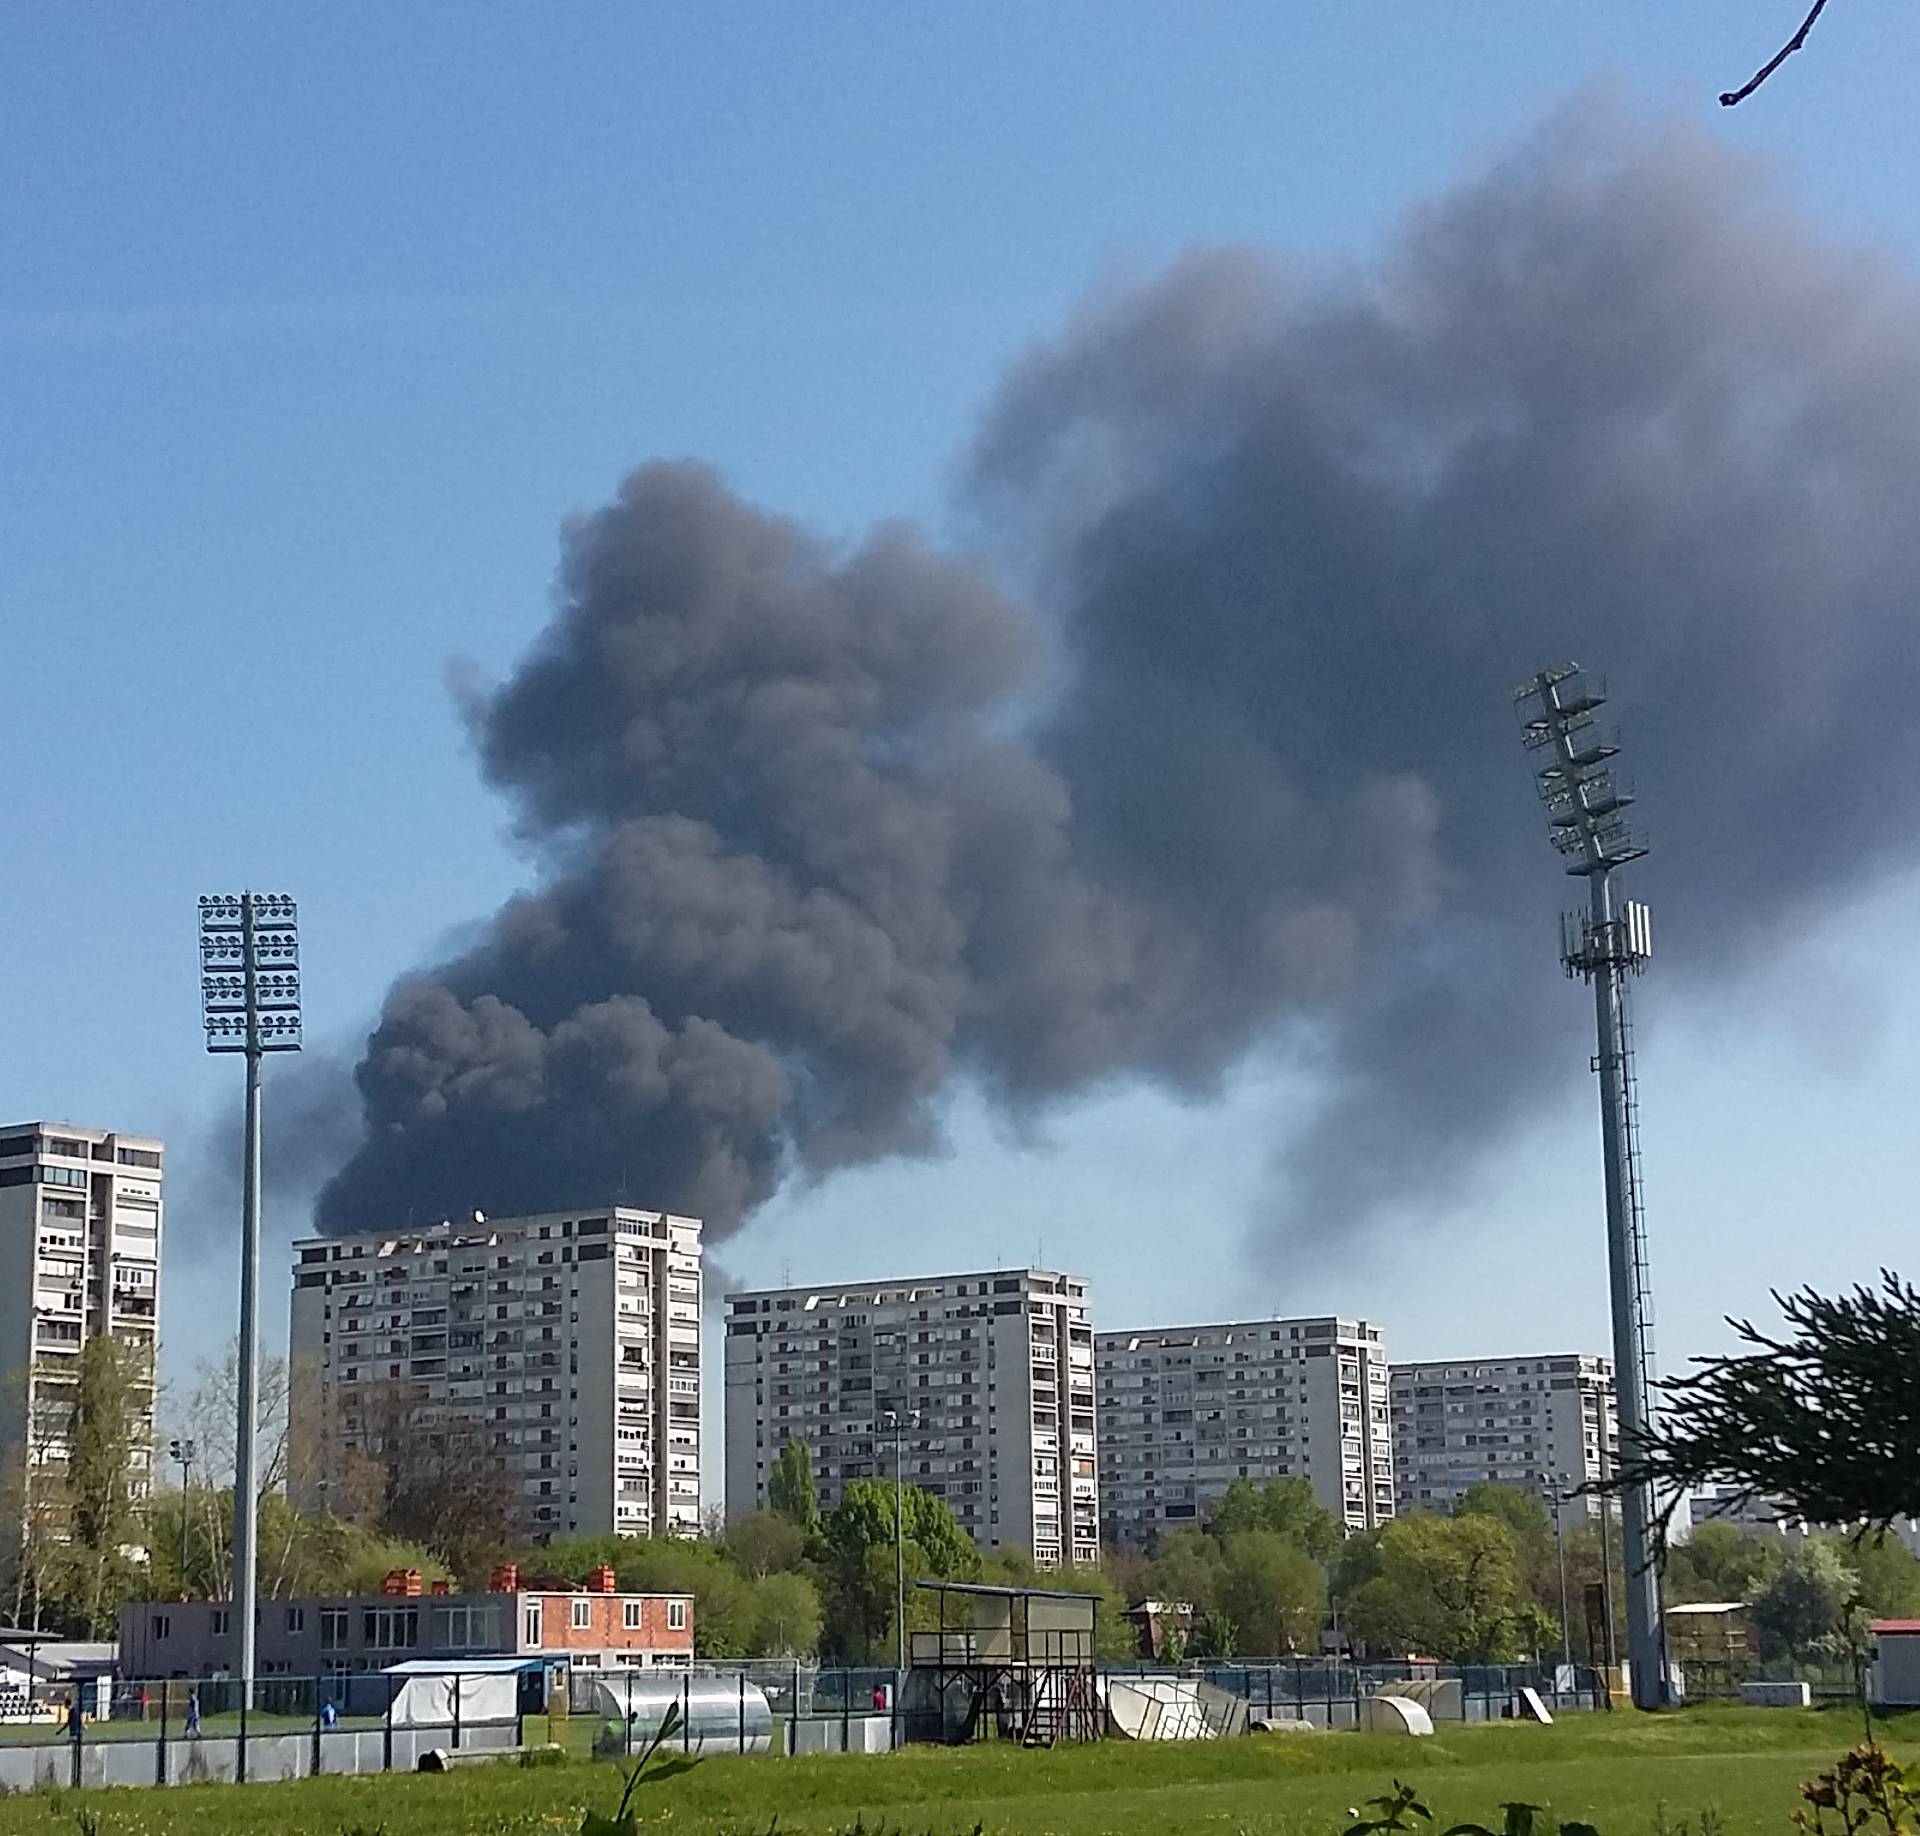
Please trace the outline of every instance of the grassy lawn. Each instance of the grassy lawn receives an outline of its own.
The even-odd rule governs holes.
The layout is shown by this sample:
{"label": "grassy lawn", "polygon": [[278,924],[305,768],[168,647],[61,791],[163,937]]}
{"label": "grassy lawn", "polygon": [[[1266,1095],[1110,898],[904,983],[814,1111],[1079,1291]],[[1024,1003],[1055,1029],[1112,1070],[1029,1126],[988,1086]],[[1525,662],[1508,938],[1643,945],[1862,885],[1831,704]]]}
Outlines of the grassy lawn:
{"label": "grassy lawn", "polygon": [[[808,1836],[862,1822],[867,1830],[962,1836],[978,1823],[992,1836],[1191,1836],[1318,1836],[1342,1826],[1348,1809],[1403,1778],[1419,1785],[1441,1828],[1468,1816],[1497,1822],[1496,1803],[1516,1796],[1598,1824],[1605,1836],[1647,1836],[1662,1811],[1673,1822],[1715,1812],[1724,1836],[1786,1831],[1799,1783],[1860,1737],[1851,1714],[1703,1709],[1667,1716],[1574,1716],[1549,1729],[1508,1724],[1464,1728],[1420,1742],[1350,1733],[1255,1736],[1218,1744],[1135,1746],[1117,1742],[1038,1753],[1003,1747],[803,1758],[714,1758],[637,1796],[647,1836],[761,1836],[777,1815],[780,1832]],[[384,1829],[386,1836],[564,1836],[586,1806],[612,1810],[621,1775],[604,1763],[526,1769],[509,1763],[464,1770],[448,1777],[400,1776],[15,1797],[0,1801],[0,1836],[15,1831],[73,1836],[77,1809],[95,1814],[100,1836],[268,1836]],[[1895,1753],[1920,1759],[1920,1719],[1882,1731]]]}

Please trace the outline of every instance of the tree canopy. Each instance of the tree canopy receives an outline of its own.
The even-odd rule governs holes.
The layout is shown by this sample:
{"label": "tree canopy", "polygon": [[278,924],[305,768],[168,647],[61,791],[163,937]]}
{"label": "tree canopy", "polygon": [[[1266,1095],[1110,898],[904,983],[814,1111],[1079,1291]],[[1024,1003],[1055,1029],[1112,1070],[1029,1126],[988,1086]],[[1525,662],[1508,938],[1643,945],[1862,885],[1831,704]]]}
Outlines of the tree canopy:
{"label": "tree canopy", "polygon": [[808,1533],[815,1531],[820,1519],[817,1490],[809,1448],[803,1440],[791,1439],[783,1445],[769,1473],[768,1492],[770,1512],[792,1522]]}
{"label": "tree canopy", "polygon": [[1696,1370],[1668,1382],[1666,1407],[1638,1452],[1626,1451],[1609,1489],[1647,1482],[1667,1501],[1659,1520],[1664,1535],[1681,1494],[1713,1481],[1732,1483],[1744,1498],[1778,1499],[1812,1524],[1888,1526],[1899,1517],[1920,1515],[1920,1291],[1886,1270],[1878,1290],[1862,1286],[1829,1298],[1808,1289],[1776,1298],[1786,1330],[1770,1335],[1746,1320],[1728,1319],[1747,1352],[1695,1360]]}

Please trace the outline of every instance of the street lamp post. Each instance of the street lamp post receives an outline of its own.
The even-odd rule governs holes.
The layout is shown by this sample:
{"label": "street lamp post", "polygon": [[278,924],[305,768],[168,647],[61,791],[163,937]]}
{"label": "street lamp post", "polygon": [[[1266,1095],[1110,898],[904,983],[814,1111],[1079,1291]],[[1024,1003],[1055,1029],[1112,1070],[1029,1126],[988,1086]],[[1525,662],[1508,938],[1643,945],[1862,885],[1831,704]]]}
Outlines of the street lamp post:
{"label": "street lamp post", "polygon": [[191,1466],[197,1451],[193,1438],[173,1438],[170,1444],[170,1458],[181,1467],[181,1518],[179,1570],[183,1595],[186,1590],[189,1553],[189,1491]]}
{"label": "street lamp post", "polygon": [[1571,1667],[1570,1629],[1566,1564],[1562,1516],[1570,1477],[1563,1472],[1556,1476],[1554,1498],[1554,1526],[1559,1577],[1560,1609],[1562,1636],[1562,1666]]}
{"label": "street lamp post", "polygon": [[896,1704],[905,1670],[904,1503],[904,1440],[908,1419],[902,1412],[888,1412],[883,1418],[883,1425],[892,1431],[895,1453],[896,1507],[896,1672],[894,1695]]}
{"label": "street lamp post", "polygon": [[290,896],[245,893],[201,897],[199,909],[203,1018],[208,1053],[244,1053],[246,1060],[246,1112],[240,1301],[232,1604],[238,1623],[238,1669],[244,1705],[251,1706],[255,1665],[256,1622],[258,1314],[261,1188],[261,1060],[266,1052],[298,1051],[302,1043],[297,908]]}

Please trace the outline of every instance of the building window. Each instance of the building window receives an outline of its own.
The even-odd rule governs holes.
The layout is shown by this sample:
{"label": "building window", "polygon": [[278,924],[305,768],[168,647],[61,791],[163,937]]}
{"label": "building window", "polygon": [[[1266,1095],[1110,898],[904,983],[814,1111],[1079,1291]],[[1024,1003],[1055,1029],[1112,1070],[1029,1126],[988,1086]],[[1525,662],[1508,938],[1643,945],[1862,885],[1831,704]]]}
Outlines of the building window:
{"label": "building window", "polygon": [[363,1644],[367,1649],[379,1651],[413,1649],[418,1643],[418,1608],[372,1608],[363,1612]]}
{"label": "building window", "polygon": [[582,1630],[590,1628],[592,1620],[592,1602],[585,1598],[579,1598],[572,1601],[571,1623],[573,1628]]}
{"label": "building window", "polygon": [[319,1614],[320,1645],[322,1650],[334,1651],[346,1648],[348,1641],[349,1612],[345,1608],[321,1608]]}
{"label": "building window", "polygon": [[289,1635],[304,1633],[305,1613],[303,1607],[288,1607],[286,1611],[286,1629]]}
{"label": "building window", "polygon": [[541,1603],[535,1599],[526,1606],[524,1620],[524,1642],[528,1647],[538,1648],[542,1641],[542,1622]]}
{"label": "building window", "polygon": [[673,1600],[668,1603],[668,1617],[667,1621],[669,1629],[675,1631],[683,1631],[686,1627],[686,1604],[684,1600]]}
{"label": "building window", "polygon": [[167,1639],[170,1635],[170,1619],[169,1615],[163,1613],[154,1615],[152,1622],[152,1636],[157,1640]]}
{"label": "building window", "polygon": [[496,1638],[495,1608],[490,1604],[463,1604],[455,1606],[435,1609],[435,1642],[440,1648],[450,1650],[480,1650],[492,1646]]}
{"label": "building window", "polygon": [[626,1630],[639,1630],[642,1624],[642,1602],[635,1600],[630,1600],[623,1603],[623,1625]]}
{"label": "building window", "polygon": [[213,1609],[210,1615],[210,1633],[216,1637],[223,1636],[228,1632],[230,1616],[228,1609]]}

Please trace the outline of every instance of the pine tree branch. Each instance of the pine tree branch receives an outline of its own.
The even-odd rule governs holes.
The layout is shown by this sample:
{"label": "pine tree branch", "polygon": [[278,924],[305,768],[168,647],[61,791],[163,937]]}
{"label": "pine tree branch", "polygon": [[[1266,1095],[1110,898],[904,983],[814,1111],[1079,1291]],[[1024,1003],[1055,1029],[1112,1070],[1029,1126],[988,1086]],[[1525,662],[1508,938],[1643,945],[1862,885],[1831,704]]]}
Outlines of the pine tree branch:
{"label": "pine tree branch", "polygon": [[1757,91],[1788,58],[1803,47],[1812,28],[1827,4],[1827,0],[1814,0],[1813,6],[1795,34],[1747,83],[1737,90],[1722,93],[1718,99],[1723,107],[1733,107]]}

